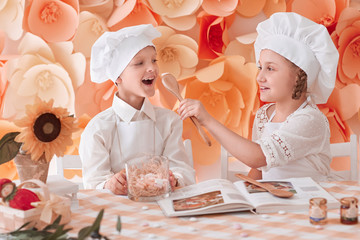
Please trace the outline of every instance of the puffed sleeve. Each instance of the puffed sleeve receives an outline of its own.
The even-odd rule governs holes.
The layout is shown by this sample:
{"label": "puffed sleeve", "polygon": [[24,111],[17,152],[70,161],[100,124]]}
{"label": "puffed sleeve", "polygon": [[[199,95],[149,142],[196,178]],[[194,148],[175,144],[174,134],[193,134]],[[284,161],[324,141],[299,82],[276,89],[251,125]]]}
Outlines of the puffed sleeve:
{"label": "puffed sleeve", "polygon": [[94,117],[89,123],[84,130],[81,136],[81,139],[79,147],[79,154],[82,162],[83,170],[83,181],[85,189],[102,189],[106,181],[111,178],[115,174],[111,171],[110,156],[110,149],[113,139],[114,124],[111,124],[111,122],[107,121]]}
{"label": "puffed sleeve", "polygon": [[167,136],[165,137],[163,155],[168,157],[170,162],[169,166],[174,175],[178,180],[180,186],[184,186],[196,183],[195,182],[195,171],[193,167],[194,166],[190,166],[190,161],[186,154],[185,149],[182,138],[183,124],[181,120],[177,114],[169,110],[167,116],[166,124],[169,124],[169,130]]}
{"label": "puffed sleeve", "polygon": [[283,123],[279,129],[274,131],[269,137],[262,137],[256,141],[261,147],[266,158],[267,165],[261,169],[266,171],[273,167],[286,165],[288,162],[301,159],[307,156],[321,153],[329,142],[330,135],[329,124],[325,116],[316,108],[308,106],[306,109],[302,109],[297,111],[293,114]]}

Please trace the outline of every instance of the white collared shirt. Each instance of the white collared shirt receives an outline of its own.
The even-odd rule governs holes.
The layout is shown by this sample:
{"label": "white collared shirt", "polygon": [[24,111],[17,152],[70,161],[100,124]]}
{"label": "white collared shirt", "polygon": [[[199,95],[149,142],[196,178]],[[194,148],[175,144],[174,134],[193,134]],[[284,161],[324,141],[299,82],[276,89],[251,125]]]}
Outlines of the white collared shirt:
{"label": "white collared shirt", "polygon": [[79,148],[79,152],[83,167],[83,175],[84,187],[88,189],[93,188],[102,189],[106,181],[110,179],[114,174],[125,168],[125,162],[143,153],[147,153],[166,156],[169,160],[169,165],[170,169],[178,179],[180,185],[187,185],[195,183],[195,172],[192,166],[190,166],[183,143],[182,136],[183,125],[181,120],[177,114],[171,110],[154,106],[145,98],[142,108],[138,110],[134,108],[119,98],[115,95],[113,101],[112,107],[96,115],[88,124],[82,134]]}

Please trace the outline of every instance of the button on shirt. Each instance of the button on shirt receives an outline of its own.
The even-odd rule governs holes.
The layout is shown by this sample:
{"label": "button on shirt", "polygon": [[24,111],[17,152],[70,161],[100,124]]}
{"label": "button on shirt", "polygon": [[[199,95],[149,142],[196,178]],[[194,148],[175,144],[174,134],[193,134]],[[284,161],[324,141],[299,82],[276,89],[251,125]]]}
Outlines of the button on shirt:
{"label": "button on shirt", "polygon": [[102,189],[106,181],[110,179],[114,174],[125,168],[125,162],[142,154],[165,155],[169,160],[169,165],[170,169],[178,180],[180,185],[187,185],[195,183],[195,172],[192,166],[190,166],[183,143],[182,136],[183,125],[181,120],[177,114],[171,110],[154,106],[145,98],[142,108],[138,110],[134,108],[119,98],[115,95],[113,101],[112,107],[98,114],[89,122],[81,136],[81,141],[79,147],[79,152],[83,166],[83,175],[84,187],[88,189],[93,188]]}

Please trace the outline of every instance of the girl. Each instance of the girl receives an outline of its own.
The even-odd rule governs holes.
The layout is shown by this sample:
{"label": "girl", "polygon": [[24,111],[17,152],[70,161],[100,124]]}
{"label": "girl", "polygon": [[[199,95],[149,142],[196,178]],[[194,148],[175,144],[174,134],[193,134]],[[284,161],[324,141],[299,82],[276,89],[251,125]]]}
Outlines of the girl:
{"label": "girl", "polygon": [[198,117],[199,121],[223,146],[228,152],[251,168],[249,176],[256,179],[277,179],[293,177],[311,177],[315,180],[326,180],[332,177],[330,170],[330,131],[327,119],[315,104],[326,103],[335,83],[336,72],[338,60],[338,53],[325,27],[315,23],[295,13],[282,13],[274,13],[270,18],[259,24],[257,28],[258,35],[254,47],[259,70],[257,80],[260,90],[260,100],[270,103],[263,106],[258,110],[254,121],[252,141],[247,140],[228,129],[207,113],[203,106],[198,100],[186,99],[181,102],[178,110],[182,119],[192,116]]}
{"label": "girl", "polygon": [[106,32],[96,41],[92,48],[90,67],[91,81],[98,83],[104,82],[109,79],[114,82],[118,90],[113,99],[112,107],[98,114],[90,121],[82,134],[79,148],[79,152],[83,165],[83,179],[85,188],[109,189],[116,194],[127,195],[127,183],[124,168],[125,162],[136,157],[140,153],[149,153],[168,157],[170,164],[170,183],[172,188],[178,185],[186,185],[195,183],[194,169],[189,165],[182,140],[182,122],[176,113],[170,110],[153,106],[147,98],[155,94],[155,83],[157,79],[159,70],[156,60],[156,50],[151,40],[161,35],[151,24],[124,28],[116,32]]}

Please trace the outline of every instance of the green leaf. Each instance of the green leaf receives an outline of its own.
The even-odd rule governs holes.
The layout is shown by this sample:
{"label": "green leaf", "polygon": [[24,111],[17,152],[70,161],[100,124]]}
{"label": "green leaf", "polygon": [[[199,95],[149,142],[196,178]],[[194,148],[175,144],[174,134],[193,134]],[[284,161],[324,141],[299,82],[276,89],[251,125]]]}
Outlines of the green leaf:
{"label": "green leaf", "polygon": [[121,221],[121,217],[119,215],[117,218],[116,230],[120,233],[121,231],[122,225]]}
{"label": "green leaf", "polygon": [[81,229],[78,234],[78,240],[83,240],[87,237],[91,235],[91,233],[95,231],[95,232],[99,232],[101,220],[102,220],[104,212],[104,209],[102,209],[98,214],[98,215],[93,224],[92,225]]}
{"label": "green leaf", "polygon": [[18,153],[22,143],[19,143],[15,141],[15,137],[21,132],[12,132],[5,134],[1,140],[0,141],[0,165],[7,162],[11,161],[17,154]]}

